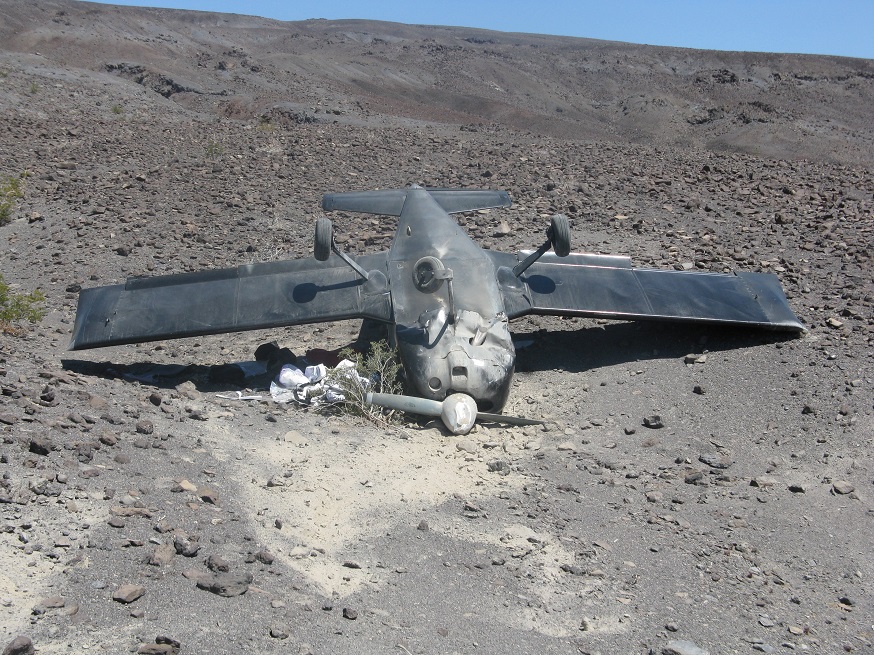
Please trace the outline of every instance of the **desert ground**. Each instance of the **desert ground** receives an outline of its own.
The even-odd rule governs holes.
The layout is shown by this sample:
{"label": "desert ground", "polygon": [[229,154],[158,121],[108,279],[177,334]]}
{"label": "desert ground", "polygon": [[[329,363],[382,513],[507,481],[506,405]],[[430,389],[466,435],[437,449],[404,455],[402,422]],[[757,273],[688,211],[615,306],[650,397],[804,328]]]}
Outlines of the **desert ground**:
{"label": "desert ground", "polygon": [[[46,318],[0,339],[0,646],[12,653],[473,653],[698,654],[874,652],[874,283],[874,60],[687,50],[568,38],[360,21],[280,22],[234,15],[114,7],[81,2],[0,0],[0,179],[26,175],[9,223],[0,227],[0,272],[15,292],[44,291]],[[544,420],[542,427],[479,425],[468,436],[453,436],[438,422],[410,417],[387,424],[270,401],[267,375],[234,383],[216,374],[272,340],[296,353],[345,347],[357,338],[354,321],[70,352],[68,346],[80,289],[146,276],[309,256],[322,193],[415,185],[504,189],[513,207],[457,216],[460,224],[484,247],[510,252],[538,247],[553,212],[570,216],[574,251],[631,255],[636,266],[776,273],[806,331],[800,335],[711,327],[532,316],[512,323],[520,356],[506,413]],[[384,250],[392,240],[395,219],[339,212],[332,215],[339,243],[352,255]]]}

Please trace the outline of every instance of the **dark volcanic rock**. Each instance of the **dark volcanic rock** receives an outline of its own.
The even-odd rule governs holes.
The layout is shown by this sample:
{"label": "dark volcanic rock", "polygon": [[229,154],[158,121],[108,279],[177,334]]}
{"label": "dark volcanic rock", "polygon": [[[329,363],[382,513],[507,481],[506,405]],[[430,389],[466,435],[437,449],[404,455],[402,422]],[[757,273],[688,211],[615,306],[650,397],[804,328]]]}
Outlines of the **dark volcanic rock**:
{"label": "dark volcanic rock", "polygon": [[230,597],[246,594],[253,579],[252,573],[219,573],[215,574],[204,575],[197,580],[197,587],[221,596]]}

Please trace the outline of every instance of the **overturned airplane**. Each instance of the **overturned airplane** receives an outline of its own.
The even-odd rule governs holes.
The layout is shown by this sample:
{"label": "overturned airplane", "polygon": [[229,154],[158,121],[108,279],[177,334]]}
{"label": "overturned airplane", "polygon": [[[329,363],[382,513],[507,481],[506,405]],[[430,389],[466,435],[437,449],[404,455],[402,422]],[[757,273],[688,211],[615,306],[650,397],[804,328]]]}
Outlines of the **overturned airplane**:
{"label": "overturned airplane", "polygon": [[439,402],[451,394],[467,394],[481,411],[500,411],[507,399],[516,362],[508,321],[531,314],[722,324],[787,331],[803,331],[803,325],[792,312],[777,278],[771,274],[746,272],[718,273],[633,268],[629,257],[571,252],[569,222],[563,215],[553,215],[545,242],[535,251],[513,254],[481,249],[449,215],[511,205],[510,197],[503,191],[423,188],[415,185],[404,189],[326,194],[322,209],[396,216],[399,224],[389,251],[352,258],[337,247],[329,218],[319,218],[315,230],[314,258],[242,265],[235,268],[127,280],[125,284],[81,290],[71,346],[74,350],[158,340],[349,319],[375,321],[391,326],[411,393]]}

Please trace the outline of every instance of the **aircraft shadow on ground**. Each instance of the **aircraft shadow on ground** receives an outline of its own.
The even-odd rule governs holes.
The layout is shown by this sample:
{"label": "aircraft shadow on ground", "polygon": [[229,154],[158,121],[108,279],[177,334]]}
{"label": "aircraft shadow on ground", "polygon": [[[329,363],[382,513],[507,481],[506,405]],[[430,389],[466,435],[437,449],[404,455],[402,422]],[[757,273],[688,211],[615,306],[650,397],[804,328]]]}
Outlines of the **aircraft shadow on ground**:
{"label": "aircraft shadow on ground", "polygon": [[538,330],[513,333],[515,342],[533,341],[532,345],[517,349],[517,372],[556,370],[571,372],[582,372],[609,366],[647,360],[681,358],[688,354],[713,353],[752,347],[757,345],[781,343],[796,338],[790,333],[762,330],[751,330],[717,326],[651,322],[629,323],[619,322],[573,330]]}
{"label": "aircraft shadow on ground", "polygon": [[[531,344],[517,349],[517,372],[549,371],[583,372],[609,366],[647,360],[681,358],[688,354],[714,353],[788,341],[796,337],[791,333],[723,327],[650,322],[646,323],[618,322],[572,330],[534,330],[513,332],[514,342]],[[63,369],[83,375],[126,380],[161,389],[172,389],[185,382],[192,382],[200,392],[216,392],[242,388],[266,389],[276,371],[247,376],[240,363],[228,362],[211,365],[199,363],[163,364],[146,361],[128,364],[80,359],[66,359],[62,361]],[[350,342],[349,347],[362,347],[361,338]]]}
{"label": "aircraft shadow on ground", "polygon": [[161,389],[173,389],[186,382],[192,382],[197,390],[203,392],[219,392],[244,388],[265,389],[270,386],[270,377],[266,372],[255,375],[246,375],[245,371],[236,363],[226,363],[213,365],[195,364],[162,364],[148,361],[125,364],[103,361],[99,362],[76,359],[63,359],[62,363],[63,369],[82,375],[113,379],[122,379],[133,383],[137,382],[145,386]]}

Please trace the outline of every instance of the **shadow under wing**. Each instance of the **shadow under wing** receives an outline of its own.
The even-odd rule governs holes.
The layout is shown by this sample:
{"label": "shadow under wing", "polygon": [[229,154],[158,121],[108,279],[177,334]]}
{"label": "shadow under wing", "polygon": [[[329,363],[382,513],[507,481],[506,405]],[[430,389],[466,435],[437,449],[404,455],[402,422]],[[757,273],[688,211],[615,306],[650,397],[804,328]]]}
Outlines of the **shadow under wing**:
{"label": "shadow under wing", "polygon": [[386,253],[356,258],[365,270],[374,269],[366,282],[335,255],[323,263],[314,259],[281,261],[240,266],[236,268],[145,278],[129,278],[125,284],[81,290],[70,349],[75,350],[140,342],[358,318],[389,322],[392,316],[391,300],[385,275]]}
{"label": "shadow under wing", "polygon": [[[640,268],[633,268],[628,257],[576,253],[560,259],[550,252],[525,271],[516,283],[506,275],[501,284],[508,316],[512,318],[528,314],[571,315],[624,320],[652,320],[750,326],[785,331],[804,331],[804,326],[791,310],[777,276],[765,273],[738,272],[729,274]],[[517,257],[495,253],[497,261],[510,256],[509,266],[518,261]]]}

